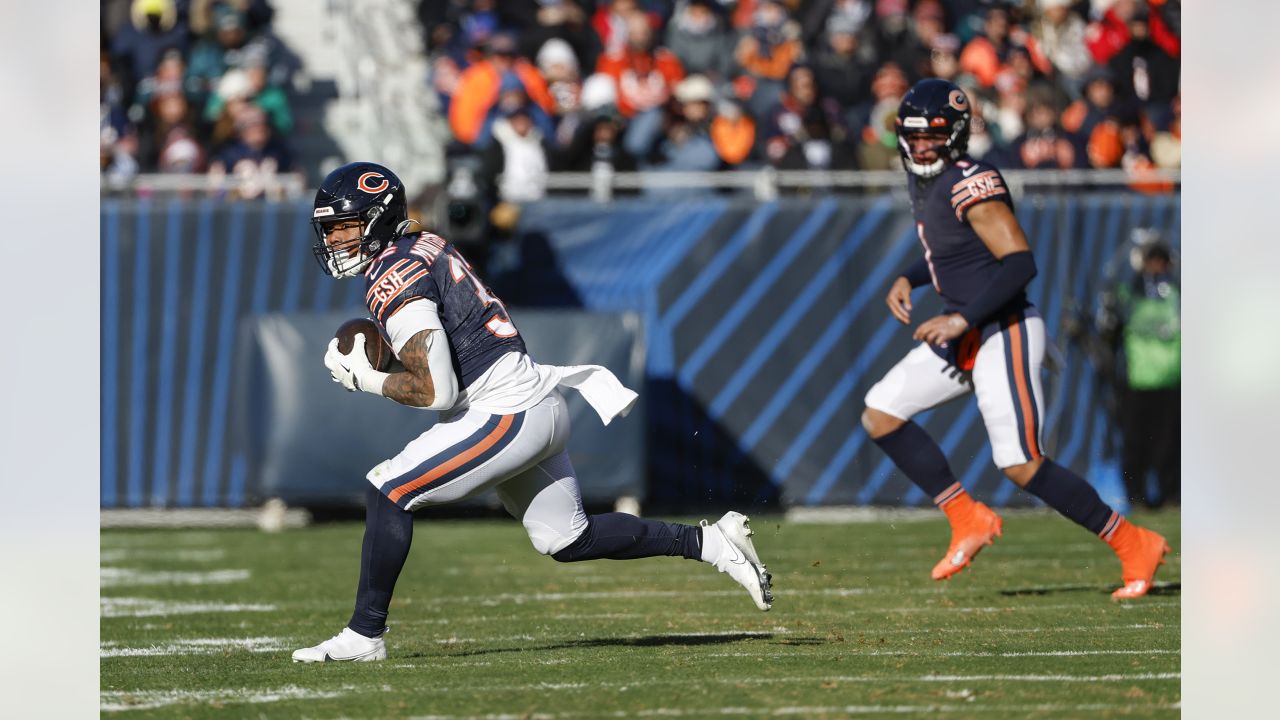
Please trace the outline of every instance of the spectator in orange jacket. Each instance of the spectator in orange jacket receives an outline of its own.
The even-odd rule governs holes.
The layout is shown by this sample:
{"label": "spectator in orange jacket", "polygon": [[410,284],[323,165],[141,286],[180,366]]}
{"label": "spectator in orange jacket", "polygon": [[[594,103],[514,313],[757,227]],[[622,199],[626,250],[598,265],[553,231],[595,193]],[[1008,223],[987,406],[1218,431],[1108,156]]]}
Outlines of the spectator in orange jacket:
{"label": "spectator in orange jacket", "polygon": [[477,141],[491,109],[497,100],[504,76],[514,75],[523,87],[530,100],[550,114],[554,109],[554,102],[542,77],[534,66],[525,59],[516,57],[516,40],[508,34],[502,33],[490,37],[485,49],[486,55],[483,60],[467,68],[460,77],[449,107],[449,124],[456,139],[469,146]]}
{"label": "spectator in orange jacket", "polygon": [[972,74],[982,88],[991,88],[1004,67],[1010,46],[1009,40],[1010,26],[1007,10],[1000,6],[991,6],[986,12],[982,33],[974,37],[964,48],[959,58],[961,71]]}
{"label": "spectator in orange jacket", "polygon": [[673,87],[686,75],[678,57],[665,47],[653,47],[653,26],[649,14],[637,11],[626,16],[627,39],[624,47],[620,51],[602,54],[598,61],[596,71],[613,77],[617,85],[618,109],[625,117],[630,118],[641,112],[661,107],[669,100]]}

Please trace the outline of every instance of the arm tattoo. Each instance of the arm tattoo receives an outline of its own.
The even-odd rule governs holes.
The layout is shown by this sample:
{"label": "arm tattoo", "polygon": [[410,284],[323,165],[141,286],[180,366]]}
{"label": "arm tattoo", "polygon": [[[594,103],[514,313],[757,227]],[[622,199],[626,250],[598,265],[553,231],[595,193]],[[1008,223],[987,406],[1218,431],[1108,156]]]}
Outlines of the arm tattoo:
{"label": "arm tattoo", "polygon": [[423,330],[414,335],[404,346],[399,354],[399,359],[405,368],[403,371],[390,373],[383,384],[383,395],[402,404],[417,407],[428,407],[435,399],[435,392],[429,369],[427,347],[428,334],[434,330]]}

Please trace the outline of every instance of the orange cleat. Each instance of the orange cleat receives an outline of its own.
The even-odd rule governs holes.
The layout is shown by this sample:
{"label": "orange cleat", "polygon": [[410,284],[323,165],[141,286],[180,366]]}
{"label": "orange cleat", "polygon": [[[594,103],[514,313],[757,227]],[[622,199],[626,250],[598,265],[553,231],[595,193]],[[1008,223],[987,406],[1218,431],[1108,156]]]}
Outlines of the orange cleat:
{"label": "orange cleat", "polygon": [[1164,555],[1171,551],[1164,537],[1155,532],[1122,520],[1109,542],[1122,563],[1122,577],[1124,585],[1113,592],[1111,597],[1117,600],[1132,599],[1146,595],[1152,586],[1153,577],[1159,565],[1164,564]]}
{"label": "orange cleat", "polygon": [[986,505],[975,501],[968,501],[968,507],[960,508],[947,512],[952,528],[952,539],[946,555],[932,570],[932,579],[944,581],[969,566],[973,558],[985,547],[993,544],[995,538],[1002,535],[1002,519]]}

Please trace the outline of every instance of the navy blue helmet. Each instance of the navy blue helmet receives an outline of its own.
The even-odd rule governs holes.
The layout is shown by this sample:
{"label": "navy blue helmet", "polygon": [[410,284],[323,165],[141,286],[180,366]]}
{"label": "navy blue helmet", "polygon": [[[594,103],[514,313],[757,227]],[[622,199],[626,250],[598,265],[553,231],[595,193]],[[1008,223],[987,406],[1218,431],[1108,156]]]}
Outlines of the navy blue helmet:
{"label": "navy blue helmet", "polygon": [[[317,236],[312,252],[325,272],[334,277],[350,277],[361,274],[378,253],[398,238],[407,219],[407,206],[404,187],[400,179],[386,167],[371,162],[353,162],[337,168],[324,179],[316,193],[313,208],[312,224]],[[359,222],[361,229],[358,252],[351,254],[351,244],[333,247],[326,243],[326,234],[335,226],[351,220]]]}
{"label": "navy blue helmet", "polygon": [[[942,172],[948,164],[960,158],[967,151],[972,115],[970,102],[964,92],[954,83],[936,78],[929,78],[917,82],[904,97],[900,105],[896,121],[899,151],[905,170],[922,178],[930,178]],[[913,155],[909,141],[912,137],[923,137],[936,139],[932,149],[937,152],[937,160],[924,162]]]}

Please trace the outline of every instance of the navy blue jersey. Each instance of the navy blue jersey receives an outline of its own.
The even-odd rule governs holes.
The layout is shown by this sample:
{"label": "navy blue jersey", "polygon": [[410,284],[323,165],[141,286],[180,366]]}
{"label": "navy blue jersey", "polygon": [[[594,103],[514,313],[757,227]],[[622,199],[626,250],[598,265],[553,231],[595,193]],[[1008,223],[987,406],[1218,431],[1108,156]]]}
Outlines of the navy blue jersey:
{"label": "navy blue jersey", "polygon": [[366,302],[373,317],[385,335],[387,319],[410,300],[421,298],[434,302],[448,338],[457,373],[462,387],[467,387],[504,354],[514,351],[527,352],[524,343],[501,301],[482,283],[456,248],[439,236],[426,232],[402,236],[380,254],[366,272]]}
{"label": "navy blue jersey", "polygon": [[[994,166],[965,156],[932,179],[922,181],[914,175],[909,176],[909,191],[919,239],[923,246],[935,288],[944,300],[945,312],[950,313],[962,311],[983,292],[1001,265],[968,223],[967,214],[977,204],[991,201],[1002,202],[1013,208],[1012,198],[1001,174]],[[997,316],[1023,310],[1029,305],[1024,292],[1020,292]]]}

